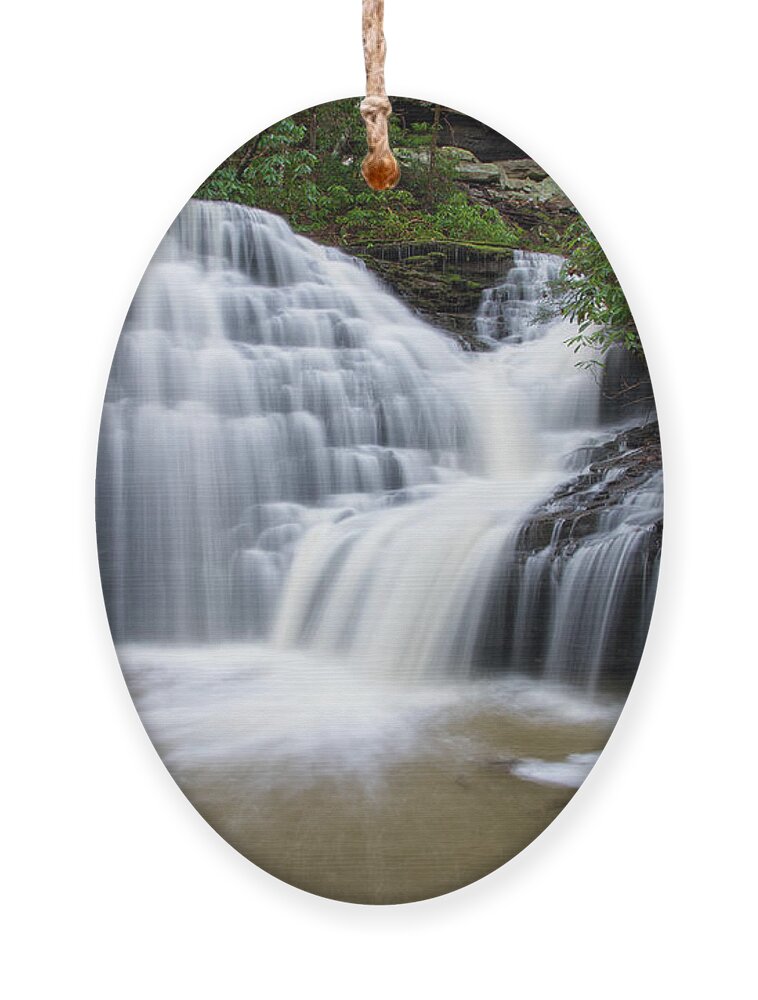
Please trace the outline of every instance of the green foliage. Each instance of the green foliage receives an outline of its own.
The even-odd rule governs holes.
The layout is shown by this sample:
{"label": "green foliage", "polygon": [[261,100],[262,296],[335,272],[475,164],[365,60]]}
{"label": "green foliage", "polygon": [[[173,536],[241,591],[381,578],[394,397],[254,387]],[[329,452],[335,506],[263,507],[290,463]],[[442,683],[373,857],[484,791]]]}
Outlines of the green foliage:
{"label": "green foliage", "polygon": [[456,192],[439,206],[434,214],[434,219],[444,238],[497,245],[514,246],[518,245],[519,231],[514,227],[508,226],[494,208],[469,202],[463,192]]}
{"label": "green foliage", "polygon": [[[579,332],[566,341],[576,352],[583,348],[589,348],[603,355],[615,344],[631,352],[642,353],[638,332],[625,297],[614,272],[596,238],[584,221],[579,219],[568,227],[563,235],[560,248],[567,260],[558,283],[561,297],[561,313],[578,324]],[[579,362],[580,366],[586,367],[603,362],[596,358],[592,360]]]}
{"label": "green foliage", "polygon": [[203,184],[195,193],[194,197],[206,200],[216,200],[237,202],[248,204],[251,192],[250,185],[237,178],[234,168],[227,163],[219,167]]}
{"label": "green foliage", "polygon": [[251,204],[288,214],[296,213],[318,199],[318,190],[311,178],[318,157],[301,146],[307,130],[290,119],[284,119],[255,139],[236,168],[227,160],[201,187],[195,196],[212,200],[228,200]]}
{"label": "green foliage", "polygon": [[412,192],[403,189],[380,193],[365,190],[352,198],[352,206],[334,220],[343,242],[370,244],[377,242],[416,241],[450,241],[478,242],[501,246],[514,246],[518,241],[518,231],[508,226],[493,209],[469,203],[463,193],[457,192],[438,205],[434,212],[424,212]]}
{"label": "green foliage", "polygon": [[436,139],[436,133],[440,130],[432,124],[420,122],[413,123],[408,129],[402,128],[396,118],[390,118],[390,133],[392,142],[416,150],[426,150]]}
{"label": "green foliage", "polygon": [[470,202],[454,183],[455,157],[436,145],[438,125],[416,124],[405,130],[395,118],[390,120],[393,145],[414,152],[407,162],[403,161],[401,186],[393,191],[375,192],[368,189],[357,167],[365,154],[365,130],[356,101],[348,100],[322,105],[282,121],[244,145],[213,173],[195,194],[199,198],[230,201],[256,206],[286,216],[293,228],[334,242],[364,245],[379,242],[453,240],[511,247],[517,243],[521,231],[505,223],[494,209]]}
{"label": "green foliage", "polygon": [[373,192],[365,187],[352,197],[346,211],[335,217],[334,221],[343,242],[366,243],[412,239],[432,239],[427,222],[422,213],[414,212],[417,204],[413,195],[408,190],[398,189],[382,192]]}
{"label": "green foliage", "polygon": [[308,133],[308,146],[321,160],[332,156],[339,166],[346,159],[361,158],[365,153],[366,142],[365,135],[365,127],[359,111],[359,102],[350,99],[327,103],[307,110],[296,116],[296,120],[305,127]]}

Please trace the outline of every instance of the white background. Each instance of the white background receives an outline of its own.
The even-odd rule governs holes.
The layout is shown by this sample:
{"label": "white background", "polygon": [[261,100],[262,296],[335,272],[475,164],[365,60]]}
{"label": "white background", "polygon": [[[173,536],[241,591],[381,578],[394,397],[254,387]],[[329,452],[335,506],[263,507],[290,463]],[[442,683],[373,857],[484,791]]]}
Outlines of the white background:
{"label": "white background", "polygon": [[14,998],[417,997],[741,998],[754,990],[755,826],[750,823],[755,784],[755,491],[754,481],[756,158],[748,4],[587,0],[508,3],[387,0],[389,91],[440,101],[488,122],[523,147],[555,177],[594,227],[623,282],[643,335],[660,406],[667,481],[665,560],[648,648],[628,706],[601,761],[570,807],[535,843],[503,870],[446,898],[400,907],[362,907],[321,900],[275,881],[228,848],[183,799],[147,741],[120,677],[101,602],[94,540],[93,489],[96,440],[103,389],[125,310],[152,251],[189,194],[226,154],[259,129],[307,105],[363,92],[359,0],[266,2],[135,0],[123,5],[70,0],[19,4],[5,20],[2,58],[5,150],[2,161],[2,505],[3,628],[2,707],[4,836],[5,995]]}

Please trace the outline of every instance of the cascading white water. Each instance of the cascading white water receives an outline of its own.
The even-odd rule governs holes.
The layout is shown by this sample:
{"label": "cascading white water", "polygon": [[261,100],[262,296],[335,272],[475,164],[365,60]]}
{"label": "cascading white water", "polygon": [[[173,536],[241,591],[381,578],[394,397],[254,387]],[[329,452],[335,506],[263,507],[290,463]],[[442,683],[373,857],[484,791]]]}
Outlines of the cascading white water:
{"label": "cascading white water", "polygon": [[484,291],[476,319],[476,330],[480,337],[497,341],[507,336],[510,343],[539,339],[554,322],[557,310],[553,309],[552,285],[559,277],[563,261],[561,257],[555,255],[531,253],[518,250],[514,252],[514,265],[508,273],[504,282],[499,285]]}
{"label": "cascading white water", "polygon": [[[506,339],[492,353],[464,354],[444,335],[417,319],[353,260],[294,235],[283,221],[264,212],[227,204],[190,202],[166,236],[140,286],[123,331],[108,386],[98,462],[98,537],[106,602],[116,640],[172,643],[256,640],[273,651],[310,650],[316,657],[344,657],[356,673],[369,669],[385,678],[465,677],[495,648],[500,670],[514,669],[593,690],[630,612],[643,640],[650,611],[649,599],[632,608],[632,592],[654,591],[655,567],[648,551],[649,528],[660,515],[660,488],[654,483],[607,514],[593,535],[578,545],[524,553],[518,542],[531,511],[572,475],[567,457],[598,434],[599,389],[563,343],[570,331],[556,318],[529,324],[561,260],[520,251],[504,285],[484,296],[478,324],[481,335]],[[544,634],[535,648],[534,621],[540,621]],[[499,621],[509,634],[492,640]]]}
{"label": "cascading white water", "polygon": [[304,530],[316,521],[346,516],[346,512],[392,490],[413,489],[445,479],[468,453],[463,440],[467,426],[448,376],[458,360],[450,344],[421,325],[345,258],[296,237],[280,218],[236,206],[191,202],[168,233],[140,285],[121,338],[107,392],[98,475],[100,494],[98,517],[106,594],[115,636],[164,640],[207,639],[266,635],[292,551]]}

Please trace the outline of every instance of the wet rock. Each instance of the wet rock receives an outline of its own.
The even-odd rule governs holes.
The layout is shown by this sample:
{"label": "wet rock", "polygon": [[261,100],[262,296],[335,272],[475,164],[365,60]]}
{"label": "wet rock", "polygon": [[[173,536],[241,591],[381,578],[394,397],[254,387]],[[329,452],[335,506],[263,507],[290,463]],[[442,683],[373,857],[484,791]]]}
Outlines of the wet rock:
{"label": "wet rock", "polygon": [[[555,491],[551,498],[538,508],[522,529],[517,548],[524,557],[552,546],[556,557],[567,548],[591,536],[599,530],[602,516],[625,499],[661,469],[661,448],[657,421],[653,421],[623,431],[610,440],[593,447],[580,449],[576,456],[577,465],[585,458],[590,459],[582,473]],[[662,522],[654,526],[654,532],[660,540]]]}
{"label": "wet rock", "polygon": [[358,257],[424,319],[451,333],[466,350],[489,350],[476,335],[474,322],[483,290],[501,282],[513,262],[513,251],[508,248],[488,248],[467,244],[427,243],[382,244],[369,247],[353,247],[349,250]]}
{"label": "wet rock", "polygon": [[644,356],[627,351],[618,345],[614,345],[606,354],[602,375],[601,419],[608,422],[639,416],[642,420],[649,415],[653,405],[653,395],[650,377]]}

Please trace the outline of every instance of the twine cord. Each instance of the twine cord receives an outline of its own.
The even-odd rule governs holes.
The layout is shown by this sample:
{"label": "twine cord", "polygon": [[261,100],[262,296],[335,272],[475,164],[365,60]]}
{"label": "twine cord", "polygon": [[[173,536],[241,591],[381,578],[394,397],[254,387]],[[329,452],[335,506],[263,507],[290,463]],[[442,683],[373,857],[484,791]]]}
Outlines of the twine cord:
{"label": "twine cord", "polygon": [[368,185],[376,191],[391,189],[399,182],[400,170],[389,144],[388,121],[392,108],[386,94],[384,67],[386,52],[386,43],[383,30],[384,0],[362,0],[363,8],[362,27],[364,55],[366,74],[366,96],[359,107],[366,126],[368,153],[362,163],[361,172]]}

